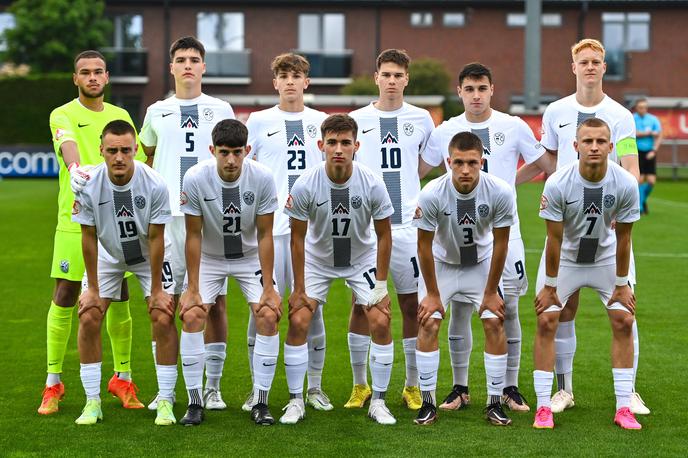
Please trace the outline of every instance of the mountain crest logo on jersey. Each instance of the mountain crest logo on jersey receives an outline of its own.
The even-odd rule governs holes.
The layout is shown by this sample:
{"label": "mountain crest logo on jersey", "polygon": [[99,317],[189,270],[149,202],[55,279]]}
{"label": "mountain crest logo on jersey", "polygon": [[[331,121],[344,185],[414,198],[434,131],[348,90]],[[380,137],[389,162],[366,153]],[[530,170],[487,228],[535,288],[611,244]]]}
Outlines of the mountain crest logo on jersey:
{"label": "mountain crest logo on jersey", "polygon": [[598,215],[602,213],[600,209],[596,204],[595,202],[591,202],[588,206],[584,211],[584,214],[594,214]]}
{"label": "mountain crest logo on jersey", "polygon": [[465,213],[464,216],[459,219],[458,224],[461,225],[475,225],[475,220],[467,213]]}
{"label": "mountain crest logo on jersey", "polygon": [[116,217],[120,218],[125,217],[133,218],[133,212],[126,208],[126,206],[122,205],[122,206],[116,213]]}
{"label": "mountain crest logo on jersey", "polygon": [[305,146],[305,143],[303,139],[301,139],[296,133],[290,138],[292,139],[288,139],[287,146]]}
{"label": "mountain crest logo on jersey", "polygon": [[227,215],[228,214],[236,214],[240,213],[240,209],[232,202],[230,202],[225,209],[224,208],[223,214]]}
{"label": "mountain crest logo on jersey", "polygon": [[187,106],[180,106],[181,114],[181,128],[198,128],[199,124],[199,120],[198,105],[189,105]]}
{"label": "mountain crest logo on jersey", "polygon": [[339,203],[335,208],[333,211],[333,214],[349,214],[349,210],[341,203]]}
{"label": "mountain crest logo on jersey", "polygon": [[383,144],[398,143],[398,139],[391,133],[393,132],[387,132],[387,134],[383,136],[382,142]]}

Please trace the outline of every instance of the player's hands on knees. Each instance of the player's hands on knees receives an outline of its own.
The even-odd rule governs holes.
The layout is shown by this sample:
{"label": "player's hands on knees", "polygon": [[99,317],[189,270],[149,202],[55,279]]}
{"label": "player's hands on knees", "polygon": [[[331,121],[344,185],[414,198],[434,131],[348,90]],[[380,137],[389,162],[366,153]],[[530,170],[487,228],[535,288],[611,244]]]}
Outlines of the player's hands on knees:
{"label": "player's hands on knees", "polygon": [[484,292],[483,300],[479,309],[478,316],[482,316],[482,313],[486,310],[488,310],[498,317],[500,320],[504,320],[505,311],[505,307],[503,299],[499,295],[496,291],[494,292]]}
{"label": "player's hands on knees", "polygon": [[72,190],[75,194],[82,191],[84,187],[91,178],[90,171],[95,167],[92,165],[88,165],[80,166],[78,162],[74,162],[69,166],[68,170],[70,174],[70,186]]}
{"label": "player's hands on knees", "polygon": [[555,305],[556,306],[561,307],[561,303],[558,297],[557,293],[556,288],[545,286],[537,295],[534,302],[535,306],[536,315],[540,315],[542,313],[551,306]]}
{"label": "player's hands on knees", "polygon": [[263,307],[267,307],[273,311],[277,317],[277,321],[281,320],[282,312],[282,302],[281,298],[277,292],[273,287],[264,289],[262,295],[261,295],[256,313]]}
{"label": "player's hands on knees", "polygon": [[201,295],[198,291],[193,291],[188,289],[182,293],[179,303],[180,305],[180,310],[179,315],[182,320],[185,313],[194,307],[199,307],[206,311],[207,306],[203,303]]}
{"label": "player's hands on knees", "polygon": [[92,308],[96,308],[100,312],[101,316],[104,314],[104,305],[103,300],[99,297],[99,292],[91,288],[89,288],[81,294],[78,301],[79,305],[78,312],[78,316],[81,316],[87,310]]}
{"label": "player's hands on knees", "polygon": [[309,309],[313,314],[316,309],[318,304],[316,300],[308,297],[304,291],[294,291],[290,296],[288,300],[289,308],[289,318],[292,314],[305,307]]}
{"label": "player's hands on knees", "polygon": [[175,313],[175,307],[173,297],[164,291],[161,290],[156,292],[152,293],[149,299],[149,311],[152,311],[154,309],[158,309],[167,314],[174,317]]}
{"label": "player's hands on knees", "polygon": [[386,316],[388,320],[391,320],[391,306],[390,308],[391,301],[389,295],[385,295],[380,300],[375,303],[366,305],[363,308],[365,313],[368,313],[372,308],[376,309],[381,312]]}
{"label": "player's hands on knees", "polygon": [[441,301],[440,297],[437,295],[428,295],[419,302],[418,308],[418,321],[421,326],[425,325],[435,312],[439,312],[444,319],[445,310]]}
{"label": "player's hands on knees", "polygon": [[611,306],[613,304],[617,302],[623,305],[631,314],[635,314],[636,302],[636,298],[633,291],[631,287],[627,285],[620,286],[616,286],[609,301],[608,300],[607,306]]}

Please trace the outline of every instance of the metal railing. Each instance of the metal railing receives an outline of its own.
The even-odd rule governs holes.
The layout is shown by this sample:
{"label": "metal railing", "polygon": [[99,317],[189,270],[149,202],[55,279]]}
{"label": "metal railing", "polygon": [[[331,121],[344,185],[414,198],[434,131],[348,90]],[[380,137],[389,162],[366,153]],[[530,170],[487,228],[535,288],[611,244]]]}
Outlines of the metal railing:
{"label": "metal railing", "polygon": [[294,52],[302,55],[307,58],[311,66],[309,74],[309,78],[347,78],[351,76],[352,72],[352,58],[353,50],[329,51],[311,51],[295,50]]}
{"label": "metal railing", "polygon": [[250,60],[252,50],[246,49],[238,51],[208,51],[205,56],[206,68],[206,76],[215,77],[249,77],[251,69]]}
{"label": "metal railing", "polygon": [[101,51],[106,58],[108,70],[111,76],[116,77],[144,77],[148,75],[147,70],[147,63],[148,53],[146,49],[142,48],[111,48],[102,48]]}

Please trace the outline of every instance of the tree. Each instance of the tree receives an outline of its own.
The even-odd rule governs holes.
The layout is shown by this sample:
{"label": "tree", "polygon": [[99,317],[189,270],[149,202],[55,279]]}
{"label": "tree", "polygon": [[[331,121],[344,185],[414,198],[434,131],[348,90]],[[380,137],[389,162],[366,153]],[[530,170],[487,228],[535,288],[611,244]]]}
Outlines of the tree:
{"label": "tree", "polygon": [[104,45],[111,30],[111,22],[103,17],[104,0],[17,0],[6,10],[14,15],[15,27],[5,31],[5,41],[7,49],[4,54],[4,58],[16,64],[29,64],[34,73],[73,71],[72,61],[75,55],[84,50],[98,48]]}

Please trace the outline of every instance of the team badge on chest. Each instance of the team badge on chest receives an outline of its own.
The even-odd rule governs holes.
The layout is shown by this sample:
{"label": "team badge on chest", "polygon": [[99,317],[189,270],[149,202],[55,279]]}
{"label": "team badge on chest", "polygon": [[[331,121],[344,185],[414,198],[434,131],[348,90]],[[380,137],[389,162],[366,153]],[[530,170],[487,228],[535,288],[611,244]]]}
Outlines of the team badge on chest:
{"label": "team badge on chest", "polygon": [[247,191],[243,193],[243,200],[245,204],[250,206],[254,203],[255,197],[254,193],[251,191]]}

